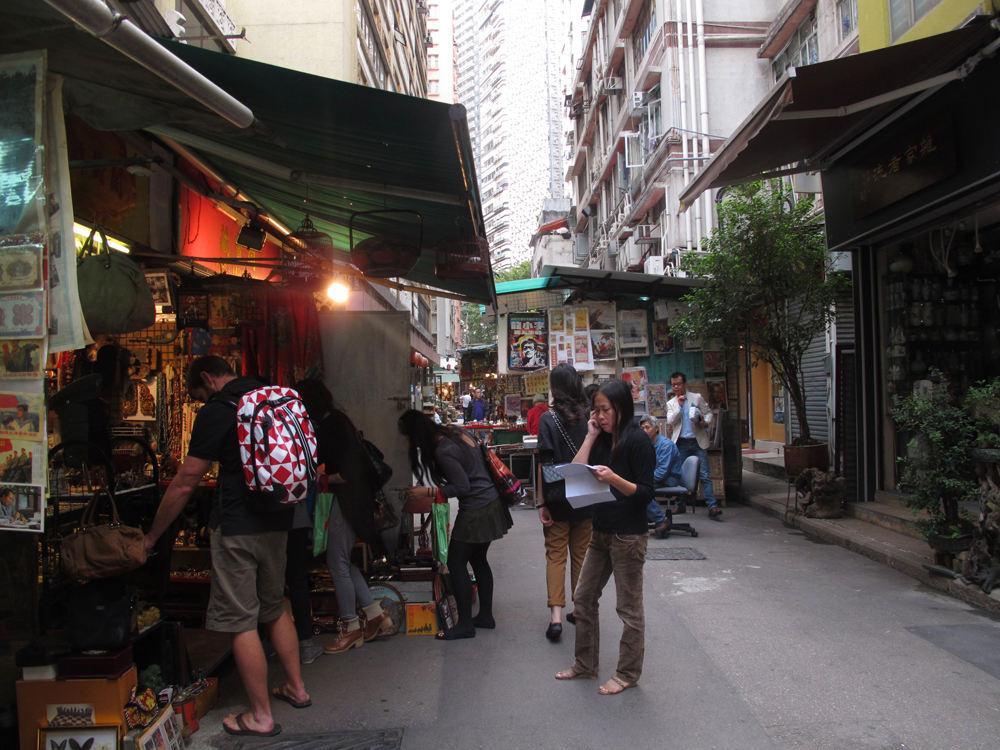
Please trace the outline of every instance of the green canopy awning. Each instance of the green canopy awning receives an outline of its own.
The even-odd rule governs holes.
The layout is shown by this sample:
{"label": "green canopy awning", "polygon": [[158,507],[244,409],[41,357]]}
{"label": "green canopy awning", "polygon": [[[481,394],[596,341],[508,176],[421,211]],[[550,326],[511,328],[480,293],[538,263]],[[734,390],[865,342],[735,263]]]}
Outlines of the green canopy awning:
{"label": "green canopy awning", "polygon": [[[331,235],[340,258],[349,250],[348,223],[352,212],[385,208],[418,211],[424,223],[421,259],[405,279],[482,302],[494,302],[493,277],[474,280],[440,280],[435,273],[434,246],[441,238],[458,234],[486,236],[464,108],[321,77],[160,39],[162,46],[249,108],[266,130],[240,129],[116,49],[78,27],[53,8],[37,0],[5,0],[0,53],[46,48],[49,71],[63,75],[66,109],[100,130],[131,130],[144,128],[154,133],[170,131],[178,142],[197,140],[201,146],[185,144],[289,228],[298,228],[307,208],[317,228]],[[354,238],[396,233],[406,216],[364,222]],[[304,202],[309,181],[308,207]]]}
{"label": "green canopy awning", "polygon": [[[216,132],[183,124],[149,130],[168,134],[193,146],[200,155],[292,229],[304,220],[306,207],[318,229],[331,235],[336,249],[350,251],[348,223],[353,212],[387,209],[415,210],[423,222],[423,252],[407,280],[451,291],[482,302],[492,299],[492,278],[471,281],[441,280],[435,274],[434,244],[444,236],[483,234],[483,222],[464,108],[303,73],[161,39],[166,48],[244,104],[272,131],[267,136],[249,134],[228,126]],[[408,216],[355,220],[354,241],[378,234],[409,233],[417,228]],[[269,172],[270,163],[292,173]]]}

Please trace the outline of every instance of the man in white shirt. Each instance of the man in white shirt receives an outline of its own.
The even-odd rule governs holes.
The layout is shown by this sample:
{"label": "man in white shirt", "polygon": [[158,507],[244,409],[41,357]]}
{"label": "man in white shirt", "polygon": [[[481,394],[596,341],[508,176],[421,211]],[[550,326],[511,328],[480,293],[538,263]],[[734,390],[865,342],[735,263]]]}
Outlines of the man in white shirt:
{"label": "man in white shirt", "polygon": [[472,394],[473,392],[471,388],[468,392],[462,395],[461,400],[463,412],[467,409],[473,397]]}
{"label": "man in white shirt", "polygon": [[672,439],[679,449],[681,464],[690,456],[698,456],[700,463],[700,479],[703,492],[709,511],[709,517],[715,519],[722,515],[722,509],[718,507],[709,473],[708,456],[707,449],[710,443],[707,428],[713,421],[714,415],[704,398],[699,394],[686,392],[686,375],[681,372],[675,372],[670,377],[671,388],[675,396],[667,405],[667,423],[673,428]]}

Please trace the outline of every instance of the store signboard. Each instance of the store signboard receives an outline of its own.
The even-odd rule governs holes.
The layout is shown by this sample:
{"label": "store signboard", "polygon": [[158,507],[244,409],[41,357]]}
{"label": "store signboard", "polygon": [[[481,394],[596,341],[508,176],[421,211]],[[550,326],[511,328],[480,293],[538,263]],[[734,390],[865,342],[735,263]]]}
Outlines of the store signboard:
{"label": "store signboard", "polygon": [[856,220],[869,215],[952,175],[957,171],[953,122],[950,111],[943,110],[909,128],[887,143],[882,144],[849,167],[849,174],[853,213]]}

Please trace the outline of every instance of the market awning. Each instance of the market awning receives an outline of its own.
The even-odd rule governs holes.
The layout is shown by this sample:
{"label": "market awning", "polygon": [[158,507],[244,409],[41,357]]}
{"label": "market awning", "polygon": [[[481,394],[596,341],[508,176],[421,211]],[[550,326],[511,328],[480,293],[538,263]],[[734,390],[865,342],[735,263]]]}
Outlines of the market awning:
{"label": "market awning", "polygon": [[854,141],[904,112],[946,84],[965,77],[971,69],[966,61],[998,36],[987,19],[976,19],[965,28],[887,48],[796,68],[790,68],[744,122],[682,192],[679,200],[684,211],[706,190],[770,177],[824,169],[839,153],[853,146]]}
{"label": "market awning", "polygon": [[651,299],[679,299],[704,283],[702,279],[674,277],[669,276],[557,266],[544,266],[541,272],[541,277],[547,280],[547,290],[571,290],[593,297],[604,296],[611,300],[619,299],[623,297],[647,297]]}
{"label": "market awning", "polygon": [[[0,53],[47,48],[49,71],[64,75],[67,109],[99,130],[147,129],[186,144],[284,224],[295,229],[308,211],[317,228],[332,236],[336,250],[349,251],[348,224],[352,212],[381,209],[417,210],[423,222],[422,254],[408,280],[484,302],[494,301],[493,277],[475,280],[440,280],[435,274],[434,244],[441,238],[460,234],[485,235],[470,140],[463,108],[311,75],[164,40],[163,47],[248,108],[262,128],[241,129],[115,49],[69,22],[65,16],[37,0],[9,0],[4,7],[5,28]],[[394,234],[400,223],[389,218],[355,223],[355,242],[371,235]]]}

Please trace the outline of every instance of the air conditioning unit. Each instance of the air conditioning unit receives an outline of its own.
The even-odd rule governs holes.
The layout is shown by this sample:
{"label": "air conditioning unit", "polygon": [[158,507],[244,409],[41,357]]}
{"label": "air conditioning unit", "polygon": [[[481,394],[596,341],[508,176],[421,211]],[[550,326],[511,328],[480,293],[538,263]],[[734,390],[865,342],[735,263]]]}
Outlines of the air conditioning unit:
{"label": "air conditioning unit", "polygon": [[622,91],[622,79],[619,77],[609,77],[605,79],[604,86],[606,91]]}
{"label": "air conditioning unit", "polygon": [[634,116],[641,114],[645,111],[644,102],[645,96],[645,92],[639,91],[634,91],[631,96],[631,114]]}
{"label": "air conditioning unit", "polygon": [[650,256],[645,259],[643,268],[645,274],[663,276],[665,271],[664,262],[664,258],[661,256]]}

